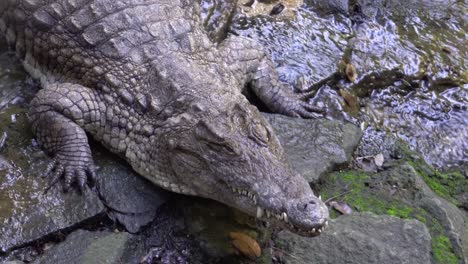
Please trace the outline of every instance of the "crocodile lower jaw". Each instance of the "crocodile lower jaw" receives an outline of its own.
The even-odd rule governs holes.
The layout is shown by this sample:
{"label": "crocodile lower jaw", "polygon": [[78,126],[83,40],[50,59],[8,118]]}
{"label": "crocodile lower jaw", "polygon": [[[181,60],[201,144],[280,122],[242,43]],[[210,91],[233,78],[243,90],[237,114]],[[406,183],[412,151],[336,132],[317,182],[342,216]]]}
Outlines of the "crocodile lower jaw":
{"label": "crocodile lower jaw", "polygon": [[[236,188],[232,187],[231,189],[235,194],[251,199],[257,209],[256,212],[256,218],[267,221],[271,220],[275,220],[282,226],[299,234],[307,236],[315,236],[320,235],[323,231],[328,225],[328,219],[322,225],[315,228],[309,229],[308,230],[299,228],[289,221],[287,212],[281,212],[277,213],[267,209],[258,206],[258,199],[256,195],[249,191],[244,189]],[[317,197],[321,200],[321,196]]]}

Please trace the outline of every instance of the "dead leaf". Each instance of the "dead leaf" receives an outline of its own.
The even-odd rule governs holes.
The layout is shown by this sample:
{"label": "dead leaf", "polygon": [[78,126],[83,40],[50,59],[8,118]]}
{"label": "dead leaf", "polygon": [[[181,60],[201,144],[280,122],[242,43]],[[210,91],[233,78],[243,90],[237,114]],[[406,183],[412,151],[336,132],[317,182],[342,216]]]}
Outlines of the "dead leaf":
{"label": "dead leaf", "polygon": [[346,66],[345,72],[347,77],[349,81],[354,83],[356,81],[357,77],[357,72],[355,66],[350,63],[349,62]]}
{"label": "dead leaf", "polygon": [[351,113],[351,114],[356,115],[359,113],[360,107],[358,98],[353,94],[344,89],[340,89],[339,92],[346,104],[347,108],[346,110]]}
{"label": "dead leaf", "polygon": [[341,73],[345,73],[346,69],[346,67],[347,63],[343,60],[340,60],[337,66],[338,67],[338,71]]}
{"label": "dead leaf", "polygon": [[377,167],[382,167],[384,162],[384,157],[382,153],[380,153],[374,156],[374,161]]}
{"label": "dead leaf", "polygon": [[451,48],[447,46],[443,46],[442,49],[442,51],[446,53],[451,54],[452,52]]}
{"label": "dead leaf", "polygon": [[254,259],[260,257],[261,253],[261,249],[259,245],[256,240],[245,234],[237,232],[230,232],[229,236],[230,234],[231,239],[233,239],[232,243],[235,248],[241,253],[251,259]]}
{"label": "dead leaf", "polygon": [[333,208],[342,214],[347,215],[352,214],[353,210],[352,209],[349,205],[344,202],[339,202],[333,201],[329,203]]}

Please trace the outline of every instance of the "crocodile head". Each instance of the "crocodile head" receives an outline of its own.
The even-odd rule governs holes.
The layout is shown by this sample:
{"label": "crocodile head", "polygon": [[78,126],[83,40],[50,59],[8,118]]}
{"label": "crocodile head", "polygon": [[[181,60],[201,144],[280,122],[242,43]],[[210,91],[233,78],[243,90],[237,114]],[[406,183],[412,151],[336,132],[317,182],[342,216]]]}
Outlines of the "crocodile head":
{"label": "crocodile head", "polygon": [[[189,130],[178,135],[171,144],[170,151],[170,161],[177,178],[196,195],[216,200],[223,203],[236,208],[248,214],[290,230],[304,236],[314,236],[320,234],[326,225],[329,216],[327,207],[322,200],[314,195],[307,181],[300,175],[292,170],[284,156],[283,150],[272,128],[256,108],[247,104],[237,104],[228,111],[206,116],[197,121]],[[194,179],[192,175],[198,175]]]}

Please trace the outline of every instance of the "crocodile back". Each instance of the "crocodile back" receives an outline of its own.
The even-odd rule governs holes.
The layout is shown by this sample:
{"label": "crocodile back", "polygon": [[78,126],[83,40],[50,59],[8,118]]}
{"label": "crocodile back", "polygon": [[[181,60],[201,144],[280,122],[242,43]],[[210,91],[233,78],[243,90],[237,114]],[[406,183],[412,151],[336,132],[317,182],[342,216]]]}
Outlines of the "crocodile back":
{"label": "crocodile back", "polygon": [[30,73],[37,78],[47,79],[47,82],[76,80],[86,86],[96,86],[104,78],[111,83],[117,80],[136,86],[144,72],[145,65],[159,57],[174,52],[190,52],[206,39],[200,26],[199,10],[195,0],[132,0],[128,1],[100,0],[4,0],[0,2],[0,34],[4,34],[8,42],[25,62]]}

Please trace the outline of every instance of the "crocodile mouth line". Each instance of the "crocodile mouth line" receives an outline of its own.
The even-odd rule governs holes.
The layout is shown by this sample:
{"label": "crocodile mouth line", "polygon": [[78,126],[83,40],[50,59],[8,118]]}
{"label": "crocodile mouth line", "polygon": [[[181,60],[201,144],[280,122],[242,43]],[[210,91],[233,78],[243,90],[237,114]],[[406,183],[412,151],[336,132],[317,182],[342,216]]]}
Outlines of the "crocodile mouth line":
{"label": "crocodile mouth line", "polygon": [[[256,195],[248,190],[240,188],[231,187],[232,192],[237,195],[248,198],[253,202],[257,209],[256,212],[256,218],[268,221],[277,219],[276,220],[280,222],[283,226],[287,226],[291,230],[293,230],[299,233],[302,233],[310,235],[318,235],[323,232],[323,231],[328,225],[328,219],[320,226],[310,229],[304,229],[296,226],[289,221],[288,214],[285,212],[276,213],[276,212],[263,208],[258,205],[258,199]],[[322,201],[321,196],[319,196],[320,201]]]}

